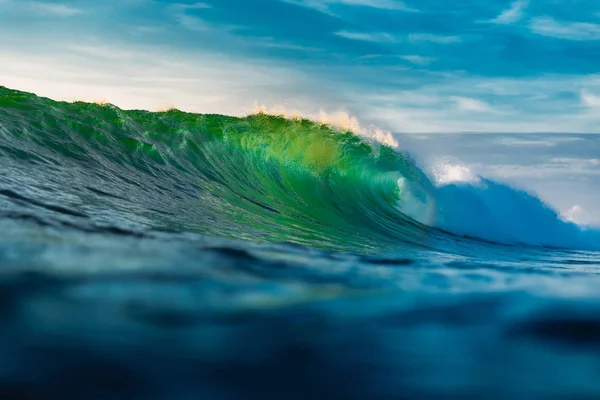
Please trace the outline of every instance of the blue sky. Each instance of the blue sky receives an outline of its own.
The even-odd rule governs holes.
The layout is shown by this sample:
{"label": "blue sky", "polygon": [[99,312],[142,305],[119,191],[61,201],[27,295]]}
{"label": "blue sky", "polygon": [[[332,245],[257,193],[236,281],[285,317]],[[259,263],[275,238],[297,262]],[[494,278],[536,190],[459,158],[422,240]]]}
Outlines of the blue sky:
{"label": "blue sky", "polygon": [[332,112],[343,108],[362,121],[396,132],[566,132],[599,133],[600,128],[600,3],[593,0],[402,0],[206,0],[199,2],[156,0],[72,0],[56,1],[0,0],[0,84],[62,99],[107,100],[123,107],[157,109],[172,106],[192,111],[243,114],[257,105],[279,106],[309,114],[322,109]]}

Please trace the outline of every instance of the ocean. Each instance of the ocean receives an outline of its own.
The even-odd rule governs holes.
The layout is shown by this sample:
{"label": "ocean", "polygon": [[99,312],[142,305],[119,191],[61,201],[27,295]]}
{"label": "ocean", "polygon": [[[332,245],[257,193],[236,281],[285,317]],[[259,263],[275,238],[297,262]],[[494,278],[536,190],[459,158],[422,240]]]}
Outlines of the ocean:
{"label": "ocean", "polygon": [[[600,163],[577,164],[587,179],[575,183],[564,170],[558,179],[546,172],[571,160],[563,154],[574,143],[589,152],[589,161],[600,152],[599,136],[570,135],[544,146],[545,136],[394,136],[399,143],[342,129],[323,122],[258,113],[244,117],[192,114],[173,109],[160,112],[123,110],[109,104],[59,102],[18,91],[0,87],[0,399],[54,398],[86,399],[600,399],[600,230],[592,223],[576,223],[559,211],[569,194],[589,210],[599,199],[597,192],[582,189],[598,184]],[[426,169],[427,156],[443,158],[452,147],[485,173],[485,177],[446,160],[441,169]],[[501,154],[518,154],[534,175],[527,180],[522,169],[507,169]],[[479,143],[492,140],[499,149],[495,161],[478,150]],[[529,182],[540,193],[564,195],[551,205],[524,187]],[[529,144],[541,143],[545,153],[534,153]]]}

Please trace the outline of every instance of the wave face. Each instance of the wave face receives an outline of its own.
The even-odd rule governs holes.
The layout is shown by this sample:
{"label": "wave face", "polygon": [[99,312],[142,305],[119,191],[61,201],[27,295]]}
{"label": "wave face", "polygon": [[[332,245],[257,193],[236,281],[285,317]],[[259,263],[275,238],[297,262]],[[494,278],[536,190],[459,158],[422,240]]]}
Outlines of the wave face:
{"label": "wave face", "polygon": [[[130,215],[128,219],[143,220],[147,228],[167,229],[244,239],[283,241],[361,251],[405,243],[420,243],[427,234],[426,227],[401,212],[402,208],[419,203],[424,209],[431,208],[427,197],[432,188],[431,183],[409,158],[383,145],[373,145],[349,132],[339,132],[328,126],[301,119],[293,120],[261,114],[238,118],[215,115],[196,115],[173,110],[156,113],[141,111],[124,111],[109,105],[57,103],[23,93],[4,90],[2,94],[2,134],[6,144],[4,150],[18,160],[30,162],[40,168],[45,175],[68,176],[76,183],[67,189],[74,194],[88,191],[90,195],[68,203],[70,208],[93,218],[100,207]],[[93,196],[101,192],[109,193],[111,197]]]}
{"label": "wave face", "polygon": [[0,398],[60,398],[244,399],[330,398],[335,399],[509,399],[600,398],[597,362],[600,357],[600,260],[598,231],[565,222],[539,199],[515,188],[480,177],[453,179],[424,172],[408,155],[374,140],[320,123],[260,114],[240,118],[169,111],[124,111],[110,105],[59,102],[0,87],[0,367]]}

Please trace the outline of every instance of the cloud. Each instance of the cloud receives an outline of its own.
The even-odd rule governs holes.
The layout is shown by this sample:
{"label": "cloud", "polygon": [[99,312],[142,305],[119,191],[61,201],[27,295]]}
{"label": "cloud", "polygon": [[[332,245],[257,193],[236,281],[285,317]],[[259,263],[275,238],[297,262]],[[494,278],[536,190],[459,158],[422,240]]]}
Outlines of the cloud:
{"label": "cloud", "polygon": [[[479,132],[522,133],[570,132],[577,133],[596,132],[600,121],[600,114],[582,108],[577,89],[600,90],[600,81],[597,76],[555,75],[515,78],[489,77],[475,77],[460,73],[449,74],[438,77],[435,72],[415,70],[397,76],[396,81],[390,78],[388,86],[375,89],[365,88],[363,92],[355,90],[360,101],[349,111],[370,119],[386,129],[396,132],[424,133]],[[409,87],[398,88],[398,81],[409,81]],[[376,74],[380,67],[373,66],[371,74]],[[570,92],[573,96],[564,96]],[[420,84],[410,84],[416,81]]]}
{"label": "cloud", "polygon": [[561,39],[577,41],[595,41],[600,40],[600,24],[587,23],[581,22],[570,22],[558,21],[550,17],[538,17],[531,20],[530,27],[531,31],[540,35]]}
{"label": "cloud", "polygon": [[71,17],[82,13],[85,11],[71,7],[65,4],[55,3],[35,2],[31,2],[26,5],[28,5],[28,9],[37,14],[43,15],[47,15],[61,17]]}
{"label": "cloud", "polygon": [[347,39],[354,40],[372,42],[397,42],[398,38],[388,33],[376,33],[354,32],[343,30],[333,33],[336,35]]}
{"label": "cloud", "polygon": [[423,66],[431,64],[435,59],[434,58],[426,57],[418,55],[404,55],[406,56],[401,56],[401,58],[414,64]]}
{"label": "cloud", "polygon": [[417,12],[418,10],[407,6],[404,2],[396,0],[282,0],[285,2],[314,9],[324,13],[331,14],[331,6],[336,5],[355,6],[372,8],[384,10],[395,10],[409,12]]}
{"label": "cloud", "polygon": [[600,169],[593,159],[561,157],[554,157],[543,163],[534,163],[530,165],[494,164],[479,165],[479,167],[493,173],[495,175],[504,178],[526,177],[533,178],[542,179],[577,176],[581,177],[585,176],[590,177],[600,177]]}
{"label": "cloud", "polygon": [[583,138],[574,136],[555,136],[553,137],[536,138],[524,137],[500,137],[494,140],[494,143],[511,147],[543,147],[552,148],[558,145],[571,142],[580,142],[585,140]]}
{"label": "cloud", "polygon": [[408,36],[408,40],[412,42],[431,42],[441,44],[454,44],[462,42],[462,39],[458,36],[449,36],[441,35],[426,33],[414,33],[409,35]]}
{"label": "cloud", "polygon": [[332,4],[340,4],[356,6],[368,7],[387,10],[417,11],[416,10],[408,6],[403,2],[396,0],[326,0],[325,2]]}
{"label": "cloud", "polygon": [[483,101],[471,98],[461,97],[457,96],[452,99],[456,102],[457,107],[461,110],[465,111],[482,112],[492,112],[494,111],[490,105]]}
{"label": "cloud", "polygon": [[334,34],[351,40],[355,40],[371,42],[386,42],[390,43],[407,41],[413,43],[420,43],[427,42],[439,44],[454,44],[459,43],[462,41],[460,37],[439,35],[427,33],[416,33],[410,34],[405,37],[386,32],[361,32],[342,30],[334,33]]}
{"label": "cloud", "polygon": [[[210,53],[192,54],[167,47],[127,46],[83,42],[71,48],[55,43],[44,47],[32,46],[4,46],[0,54],[0,82],[6,86],[32,92],[59,100],[72,101],[77,100],[92,101],[103,99],[125,109],[138,109],[159,110],[171,105],[186,111],[235,115],[242,115],[251,110],[254,101],[276,104],[309,102],[312,94],[317,92],[316,84],[302,76],[298,76],[291,67],[248,58],[238,58]],[[339,99],[330,101],[336,104]]]}
{"label": "cloud", "polygon": [[172,4],[169,10],[174,20],[182,27],[190,31],[201,33],[208,33],[222,35],[221,39],[231,39],[233,35],[233,31],[244,28],[240,26],[231,25],[220,23],[215,23],[207,19],[195,15],[191,15],[187,12],[190,10],[199,10],[212,8],[213,7],[205,3],[183,4]]}
{"label": "cloud", "polygon": [[220,29],[223,27],[216,26],[199,17],[195,17],[183,14],[176,16],[179,24],[189,30],[201,32],[205,32],[210,31],[216,29]]}
{"label": "cloud", "polygon": [[212,5],[206,3],[200,2],[196,2],[198,3],[186,4],[177,4],[174,6],[178,6],[185,9],[206,9],[213,8]]}
{"label": "cloud", "polygon": [[523,13],[524,9],[528,6],[528,0],[517,0],[512,3],[510,7],[495,18],[489,21],[490,23],[499,24],[511,24],[519,21],[523,17]]}
{"label": "cloud", "polygon": [[[240,45],[245,48],[253,48],[274,49],[291,50],[316,53],[322,51],[321,48],[302,45],[268,36],[249,36],[238,34],[238,32],[244,30],[244,26],[233,25],[214,23],[207,19],[196,16],[188,15],[185,11],[191,8],[208,8],[211,6],[200,6],[196,4],[192,6],[185,6],[176,5],[172,9],[174,20],[182,27],[197,34],[207,36],[218,37],[219,42],[224,43]],[[154,28],[149,32],[157,32]],[[137,33],[140,32],[138,27]]]}
{"label": "cloud", "polygon": [[592,108],[600,108],[600,96],[591,93],[586,90],[582,90],[580,95],[581,97],[582,103],[586,106]]}

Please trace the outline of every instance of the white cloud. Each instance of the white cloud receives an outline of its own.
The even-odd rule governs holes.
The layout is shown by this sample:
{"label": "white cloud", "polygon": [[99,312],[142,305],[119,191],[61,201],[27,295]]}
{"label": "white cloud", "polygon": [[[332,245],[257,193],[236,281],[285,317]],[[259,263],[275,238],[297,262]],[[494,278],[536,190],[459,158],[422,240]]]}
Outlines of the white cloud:
{"label": "white cloud", "polygon": [[535,147],[555,147],[560,144],[572,142],[580,142],[585,139],[579,137],[573,136],[548,136],[543,138],[518,137],[501,137],[494,140],[494,144],[495,143],[505,146],[516,147],[526,147],[530,146]]}
{"label": "white cloud", "polygon": [[599,166],[599,160],[596,158],[584,158],[562,157],[555,157],[550,159],[550,162],[556,165],[560,165],[570,169],[576,169],[581,172],[585,172],[596,175],[596,174],[600,174],[600,169],[596,168]]}
{"label": "white cloud", "polygon": [[499,24],[511,24],[519,21],[523,17],[523,13],[524,9],[528,6],[528,0],[517,0],[512,3],[510,7],[495,18],[488,22]]}
{"label": "white cloud", "polygon": [[348,39],[353,40],[373,42],[397,42],[398,40],[396,37],[388,33],[374,33],[358,32],[354,32],[344,30],[333,33],[336,35]]}
{"label": "white cloud", "polygon": [[463,97],[458,96],[452,98],[456,103],[457,107],[461,110],[465,111],[480,112],[494,112],[491,106],[485,102],[477,99]]}
{"label": "white cloud", "polygon": [[419,55],[404,55],[406,56],[401,56],[401,58],[414,64],[423,66],[431,64],[434,60],[433,58],[421,56]]}
{"label": "white cloud", "polygon": [[206,3],[200,2],[196,2],[198,3],[188,4],[177,4],[183,8],[188,9],[205,9],[212,8],[212,6]]}
{"label": "white cloud", "polygon": [[396,0],[327,0],[324,2],[331,4],[340,4],[358,6],[368,7],[381,9],[392,10],[415,11],[415,10],[409,7],[404,3],[400,1]]}
{"label": "white cloud", "polygon": [[418,33],[410,34],[406,37],[398,36],[385,32],[361,32],[342,30],[334,33],[334,34],[348,39],[373,42],[386,42],[390,43],[407,41],[412,43],[429,42],[439,44],[452,44],[459,43],[463,40],[457,36],[447,36],[424,33]]}
{"label": "white cloud", "polygon": [[174,19],[178,22],[181,27],[199,34],[212,35],[218,35],[221,42],[226,40],[232,43],[241,43],[246,47],[262,47],[264,48],[294,50],[306,52],[319,52],[324,50],[319,48],[300,45],[282,41],[272,37],[264,37],[260,36],[252,37],[248,37],[240,35],[236,35],[235,31],[243,29],[243,26],[230,25],[224,24],[216,24],[199,17],[187,15],[179,10],[174,11]]}
{"label": "white cloud", "polygon": [[31,3],[26,3],[28,7],[27,7],[31,12],[42,15],[47,15],[61,17],[71,17],[83,13],[83,10],[77,9],[65,4],[57,3],[33,2],[29,2]]}
{"label": "white cloud", "polygon": [[459,43],[463,40],[458,36],[448,36],[432,34],[422,33],[417,33],[408,35],[408,40],[412,42],[431,42],[441,44],[452,44]]}
{"label": "white cloud", "polygon": [[595,177],[600,176],[600,169],[594,164],[593,159],[562,157],[549,158],[546,163],[537,163],[529,165],[513,164],[495,164],[478,165],[479,170],[483,170],[488,174],[503,178],[525,178],[548,179],[552,178],[557,179],[560,177]]}
{"label": "white cloud", "polygon": [[201,32],[205,32],[213,30],[219,28],[201,18],[189,16],[189,15],[182,14],[177,17],[179,24],[189,30]]}
{"label": "white cloud", "polygon": [[162,32],[166,31],[165,30],[165,28],[160,26],[136,26],[132,27],[132,33],[137,34],[154,34]]}
{"label": "white cloud", "polygon": [[[564,96],[564,92],[573,92],[581,88],[600,91],[600,82],[596,75],[552,75],[528,78],[508,78],[476,77],[455,73],[433,82],[410,89],[400,89],[390,86],[372,91],[357,91],[354,97],[361,98],[354,108],[349,108],[352,113],[376,122],[383,128],[396,132],[427,133],[466,132],[531,133],[557,132],[562,133],[596,133],[600,122],[600,113],[592,113],[582,108],[578,100]],[[398,75],[396,85],[415,80],[414,75]]]}
{"label": "white cloud", "polygon": [[530,29],[535,33],[545,36],[562,39],[578,41],[593,41],[600,40],[600,24],[577,22],[572,22],[558,21],[550,17],[540,17],[532,19],[530,25]]}
{"label": "white cloud", "polygon": [[396,0],[282,0],[285,2],[311,8],[327,14],[333,14],[331,10],[331,5],[340,5],[366,7],[388,10],[394,10],[410,12],[416,12],[419,11],[407,6],[404,2]]}
{"label": "white cloud", "polygon": [[582,90],[580,94],[582,102],[585,106],[592,108],[600,108],[600,96],[593,94],[586,90]]}

